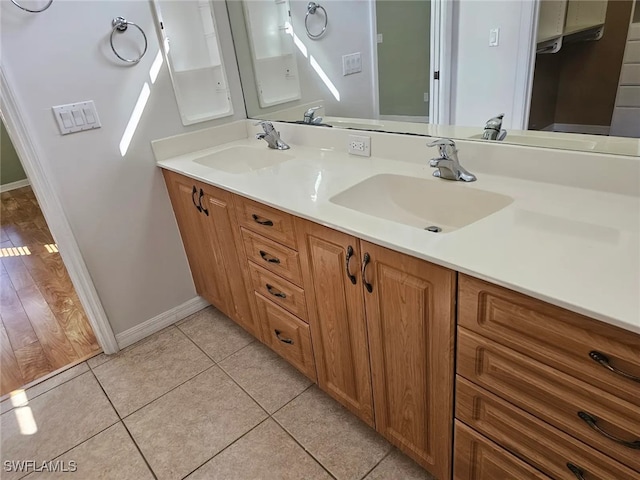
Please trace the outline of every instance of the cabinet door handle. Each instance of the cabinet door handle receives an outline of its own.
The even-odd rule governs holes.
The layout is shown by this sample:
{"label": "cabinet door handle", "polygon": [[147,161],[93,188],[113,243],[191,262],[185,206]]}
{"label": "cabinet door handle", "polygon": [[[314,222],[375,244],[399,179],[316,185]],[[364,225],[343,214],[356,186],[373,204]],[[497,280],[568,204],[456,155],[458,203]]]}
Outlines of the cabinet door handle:
{"label": "cabinet door handle", "polygon": [[350,260],[353,255],[354,251],[352,246],[350,245],[349,245],[346,252],[346,258],[345,262],[346,274],[349,279],[350,279],[351,283],[355,285],[357,280],[356,281],[356,276],[350,273],[349,264],[350,264]]}
{"label": "cabinet door handle", "polygon": [[605,437],[617,443],[629,448],[634,449],[640,449],[640,440],[632,441],[626,441],[619,438],[602,429],[601,427],[597,425],[597,418],[588,413],[583,411],[579,411],[578,414],[579,418],[583,420],[588,426]]}
{"label": "cabinet door handle", "polygon": [[260,250],[259,252],[262,259],[270,263],[280,264],[280,259],[264,251]]}
{"label": "cabinet door handle", "polygon": [[288,338],[282,338],[281,336],[282,332],[280,330],[276,329],[274,329],[275,334],[279,341],[283,342],[284,343],[293,345],[294,343],[294,341],[292,339]]}
{"label": "cabinet door handle", "polygon": [[209,211],[203,206],[202,205],[202,200],[204,196],[204,193],[202,187],[200,190],[199,201],[199,203],[201,211],[205,213],[208,217],[209,215]]}
{"label": "cabinet door handle", "polygon": [[192,195],[192,201],[194,205],[198,210],[200,212],[202,212],[202,207],[196,203],[195,195],[196,197],[197,193],[197,189],[195,185],[193,186]]}
{"label": "cabinet door handle", "polygon": [[586,480],[584,476],[584,472],[583,470],[572,463],[568,462],[566,465],[569,470],[576,476],[576,479],[581,480]]}
{"label": "cabinet door handle", "polygon": [[268,226],[272,226],[274,225],[272,221],[267,219],[263,220],[260,220],[260,218],[258,215],[254,214],[252,214],[252,217],[255,222],[261,225]]}
{"label": "cabinet door handle", "polygon": [[611,365],[607,356],[597,351],[592,351],[589,353],[589,357],[601,365],[605,368],[625,378],[629,379],[633,381],[640,382],[640,377],[632,375],[626,372],[620,370],[616,368]]}
{"label": "cabinet door handle", "polygon": [[374,290],[372,284],[368,283],[366,279],[366,272],[367,266],[370,260],[370,256],[367,252],[366,254],[365,252],[362,265],[362,275],[363,283],[367,291],[370,293]]}
{"label": "cabinet door handle", "polygon": [[287,297],[286,294],[276,289],[271,285],[267,283],[266,286],[267,291],[272,295],[276,297],[284,299]]}

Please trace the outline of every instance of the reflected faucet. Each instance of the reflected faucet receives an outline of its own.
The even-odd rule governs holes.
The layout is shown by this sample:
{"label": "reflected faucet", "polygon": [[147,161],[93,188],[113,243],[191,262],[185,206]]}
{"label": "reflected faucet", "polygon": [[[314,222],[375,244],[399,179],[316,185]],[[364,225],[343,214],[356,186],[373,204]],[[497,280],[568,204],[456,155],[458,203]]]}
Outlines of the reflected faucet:
{"label": "reflected faucet", "polygon": [[309,108],[304,114],[303,122],[306,124],[320,124],[324,118],[320,117],[315,117],[315,112],[320,109],[324,107],[321,106],[316,106]]}
{"label": "reflected faucet", "polygon": [[484,130],[483,135],[481,139],[502,141],[507,135],[507,131],[502,128],[502,120],[505,114],[503,113],[497,116],[493,117],[487,121]]}
{"label": "reflected faucet", "polygon": [[269,148],[273,149],[282,150],[286,150],[291,147],[281,140],[279,134],[273,125],[270,121],[260,121],[254,124],[254,125],[258,126],[259,125],[263,127],[264,132],[256,134],[256,139],[260,140],[264,139],[267,143]]}
{"label": "reflected faucet", "polygon": [[465,170],[460,164],[458,160],[457,151],[454,140],[442,138],[426,145],[429,147],[437,146],[441,157],[430,159],[430,166],[437,169],[433,174],[434,177],[450,180],[472,182],[476,180],[476,176]]}

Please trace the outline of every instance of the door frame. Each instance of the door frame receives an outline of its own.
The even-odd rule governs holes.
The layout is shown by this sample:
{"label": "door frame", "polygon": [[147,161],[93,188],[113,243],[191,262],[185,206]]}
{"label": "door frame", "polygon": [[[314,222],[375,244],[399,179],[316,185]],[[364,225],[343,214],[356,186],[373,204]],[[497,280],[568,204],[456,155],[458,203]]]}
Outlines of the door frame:
{"label": "door frame", "polygon": [[49,169],[38,154],[36,147],[30,136],[13,89],[6,75],[4,68],[0,65],[0,112],[8,133],[28,178],[52,235],[56,242],[64,264],[98,342],[104,353],[111,354],[118,352],[119,348],[114,334],[85,263],[62,205],[51,180]]}
{"label": "door frame", "polygon": [[[430,80],[429,123],[448,125],[450,121],[450,113],[452,102],[451,96],[453,79],[452,68],[454,5],[454,0],[431,0],[431,31],[430,54]],[[438,80],[434,77],[438,71]]]}

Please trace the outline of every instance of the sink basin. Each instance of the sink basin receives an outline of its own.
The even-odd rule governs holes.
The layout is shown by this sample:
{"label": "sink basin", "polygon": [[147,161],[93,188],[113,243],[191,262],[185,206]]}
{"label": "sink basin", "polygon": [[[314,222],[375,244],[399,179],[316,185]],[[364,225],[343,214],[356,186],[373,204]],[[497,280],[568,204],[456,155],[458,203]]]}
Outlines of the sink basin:
{"label": "sink basin", "polygon": [[[512,143],[522,145],[535,146],[553,148],[577,150],[594,150],[597,144],[593,141],[578,139],[555,138],[550,136],[534,135],[525,135],[509,134],[509,132],[503,142],[506,143]],[[473,139],[482,139],[482,133],[469,137]],[[488,142],[492,140],[484,140]]]}
{"label": "sink basin", "polygon": [[445,233],[461,228],[496,212],[512,203],[513,199],[503,195],[476,189],[466,183],[418,178],[389,174],[382,174],[371,177],[332,197],[330,202],[367,214],[422,229],[433,226],[438,227]]}
{"label": "sink basin", "polygon": [[289,154],[285,151],[270,149],[265,146],[255,147],[240,145],[227,148],[195,159],[193,162],[209,167],[235,174],[247,173],[265,168],[270,167],[294,158],[293,155]]}

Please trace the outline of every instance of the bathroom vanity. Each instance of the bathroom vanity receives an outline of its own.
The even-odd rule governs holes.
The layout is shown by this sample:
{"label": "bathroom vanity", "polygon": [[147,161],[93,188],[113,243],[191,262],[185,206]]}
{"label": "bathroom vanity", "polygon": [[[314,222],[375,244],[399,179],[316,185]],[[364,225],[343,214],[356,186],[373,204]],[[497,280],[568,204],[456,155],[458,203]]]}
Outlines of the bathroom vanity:
{"label": "bathroom vanity", "polygon": [[[632,479],[640,476],[640,288],[637,268],[640,203],[635,183],[618,177],[598,182],[596,165],[588,155],[522,147],[473,144],[460,146],[460,161],[479,177],[477,182],[467,184],[432,178],[424,139],[371,132],[373,158],[356,157],[345,153],[349,131],[281,124],[277,127],[292,149],[276,152],[252,137],[258,131],[249,120],[154,142],[154,151],[164,176],[198,293],[301,371],[335,399],[439,479],[557,478]],[[526,171],[527,154],[557,166],[555,173]],[[582,162],[584,179],[571,176],[572,162]],[[640,173],[636,160],[619,157],[633,172]],[[440,226],[439,234],[424,227]]]}

